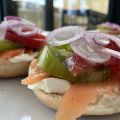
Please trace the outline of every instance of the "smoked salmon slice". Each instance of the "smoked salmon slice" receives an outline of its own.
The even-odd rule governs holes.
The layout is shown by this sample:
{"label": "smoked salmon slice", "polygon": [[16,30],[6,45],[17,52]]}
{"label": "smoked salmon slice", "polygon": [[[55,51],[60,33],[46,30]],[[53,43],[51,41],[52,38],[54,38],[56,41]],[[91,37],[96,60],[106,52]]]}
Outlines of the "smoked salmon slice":
{"label": "smoked salmon slice", "polygon": [[24,53],[25,50],[23,49],[18,49],[16,50],[11,50],[0,54],[0,59],[4,59],[11,58]]}
{"label": "smoked salmon slice", "polygon": [[58,110],[56,114],[56,120],[75,120],[82,115],[85,111],[87,107],[90,103],[94,103],[96,101],[97,97],[100,94],[98,93],[112,91],[111,88],[111,86],[107,85],[99,85],[87,83],[83,84],[80,84],[76,83],[78,84],[73,84],[70,89],[66,92],[63,98]]}
{"label": "smoked salmon slice", "polygon": [[37,60],[35,59],[33,59],[30,65],[31,69],[32,68],[36,67],[37,63]]}
{"label": "smoked salmon slice", "polygon": [[21,81],[22,84],[25,85],[31,85],[36,83],[42,80],[43,80],[43,79],[48,77],[48,74],[44,73],[36,74],[35,73],[30,75],[29,76]]}
{"label": "smoked salmon slice", "polygon": [[48,77],[48,73],[45,72],[37,66],[37,60],[35,59],[33,59],[30,65],[31,68],[34,69],[34,72],[30,74],[27,78],[24,79],[20,82],[24,85],[31,85],[36,83],[42,80],[43,80],[43,79]]}

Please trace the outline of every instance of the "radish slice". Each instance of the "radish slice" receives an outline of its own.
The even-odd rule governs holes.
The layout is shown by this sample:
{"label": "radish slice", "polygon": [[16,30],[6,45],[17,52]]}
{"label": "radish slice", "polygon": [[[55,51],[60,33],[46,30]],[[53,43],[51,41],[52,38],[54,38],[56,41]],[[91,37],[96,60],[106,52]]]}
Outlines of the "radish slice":
{"label": "radish slice", "polygon": [[68,26],[60,28],[59,28],[53,31],[49,34],[48,33],[47,40],[48,44],[54,46],[64,45],[79,39],[80,37],[81,39],[82,34],[85,30],[85,28],[78,26]]}
{"label": "radish slice", "polygon": [[103,63],[107,61],[111,58],[111,56],[107,54],[106,56],[106,54],[99,51],[96,49],[99,49],[99,46],[95,45],[93,46],[89,46],[91,45],[87,42],[86,42],[84,38],[82,38],[78,40],[71,43],[71,47],[76,54],[77,54],[84,59],[89,61],[93,63]]}

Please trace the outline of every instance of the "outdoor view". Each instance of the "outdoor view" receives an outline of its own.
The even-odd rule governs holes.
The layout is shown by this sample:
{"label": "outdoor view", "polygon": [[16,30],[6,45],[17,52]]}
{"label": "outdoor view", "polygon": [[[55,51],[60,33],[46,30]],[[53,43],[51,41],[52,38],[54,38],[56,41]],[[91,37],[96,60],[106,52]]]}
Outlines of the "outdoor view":
{"label": "outdoor view", "polygon": [[[80,25],[86,25],[91,24],[90,16],[88,16],[88,11],[89,9],[90,15],[98,14],[96,15],[100,16],[102,15],[102,17],[94,18],[96,19],[91,21],[103,21],[105,17],[103,17],[107,14],[108,10],[108,4],[109,0],[54,0],[54,26],[55,28],[59,27],[63,25],[75,24],[75,25],[79,24]],[[12,0],[14,1],[18,1],[18,15],[26,19],[28,19],[32,21],[38,25],[43,29],[44,29],[44,12],[45,0]],[[66,13],[65,14],[63,19],[62,19],[64,12]],[[79,12],[80,10],[80,14],[76,14]],[[76,11],[77,12],[72,12],[72,11]],[[98,13],[93,13],[96,12]],[[66,12],[64,11],[68,11]]]}

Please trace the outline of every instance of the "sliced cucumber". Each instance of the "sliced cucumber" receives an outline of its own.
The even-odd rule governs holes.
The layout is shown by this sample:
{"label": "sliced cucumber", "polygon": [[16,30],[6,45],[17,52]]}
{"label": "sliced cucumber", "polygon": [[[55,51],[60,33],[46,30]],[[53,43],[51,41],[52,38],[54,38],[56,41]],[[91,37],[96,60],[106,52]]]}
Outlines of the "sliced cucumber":
{"label": "sliced cucumber", "polygon": [[38,66],[40,66],[43,70],[47,72],[52,76],[65,79],[66,80],[77,82],[95,82],[102,81],[107,79],[110,73],[110,70],[109,69],[104,67],[97,69],[92,70],[88,72],[81,74],[78,76],[73,76],[68,69],[64,62],[64,57],[65,57],[70,54],[67,54],[67,51],[66,54],[64,50],[64,52],[59,51],[59,49],[54,47],[50,47],[46,46],[42,51],[39,57],[38,58]]}
{"label": "sliced cucumber", "polygon": [[69,79],[73,76],[71,74],[62,60],[60,59],[63,59],[59,57],[61,56],[60,54],[57,50],[56,48],[52,48],[47,46],[45,47],[44,48],[41,54],[38,59],[38,64],[40,67],[51,75],[57,77],[62,78],[67,80],[71,80]]}
{"label": "sliced cucumber", "polygon": [[18,44],[5,40],[1,40],[0,43],[0,51],[2,52],[16,49],[21,48],[22,48],[22,46]]}
{"label": "sliced cucumber", "polygon": [[56,46],[56,48],[64,49],[68,51],[73,51],[70,45],[69,44],[65,44],[67,45]]}
{"label": "sliced cucumber", "polygon": [[54,55],[58,57],[60,59],[61,59],[60,63],[61,61],[64,62],[66,58],[72,56],[73,54],[74,53],[65,49],[61,49],[53,47],[52,46],[51,51],[53,54]]}
{"label": "sliced cucumber", "polygon": [[77,77],[77,79],[76,77],[77,81],[84,82],[97,82],[107,80],[110,75],[110,69],[104,67],[102,68],[101,68],[93,70],[90,71]]}

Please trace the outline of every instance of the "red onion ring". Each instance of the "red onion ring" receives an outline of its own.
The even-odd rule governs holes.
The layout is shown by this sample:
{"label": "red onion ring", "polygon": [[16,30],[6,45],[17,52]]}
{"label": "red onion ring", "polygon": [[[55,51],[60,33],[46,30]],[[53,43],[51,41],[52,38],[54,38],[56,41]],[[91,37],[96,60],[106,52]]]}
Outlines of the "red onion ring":
{"label": "red onion ring", "polygon": [[102,50],[101,48],[101,52],[105,53],[109,55],[113,55],[112,56],[117,58],[120,59],[120,52],[107,48],[103,48]]}
{"label": "red onion ring", "polygon": [[103,63],[109,60],[111,57],[112,56],[117,58],[120,59],[120,51],[117,51],[107,48],[104,47],[110,43],[110,40],[114,41],[120,48],[120,39],[108,34],[98,32],[94,32],[88,31],[86,32],[84,32],[83,36],[83,40],[81,39],[78,40],[73,42],[72,44],[71,42],[71,46],[74,52],[83,58],[89,61],[96,63]]}
{"label": "red onion ring", "polygon": [[21,18],[17,16],[5,16],[4,19],[4,21],[13,20],[21,21]]}
{"label": "red onion ring", "polygon": [[92,46],[84,39],[86,38],[80,38],[80,39],[75,41],[71,43],[70,42],[71,47],[75,53],[84,59],[92,63],[103,63],[107,61],[111,58],[111,56],[107,54],[106,56],[106,53],[103,53],[97,50],[98,48],[96,46]]}
{"label": "red onion ring", "polygon": [[[98,45],[105,46],[109,44],[110,40],[114,41],[120,47],[120,39],[112,35],[106,34],[106,33],[100,33],[100,32],[91,32],[91,31],[88,31],[84,33],[84,37],[85,37],[85,39],[88,43],[91,43],[92,40],[92,44],[93,42],[95,43],[95,42],[98,43]],[[98,41],[102,39],[102,41]],[[108,42],[106,42],[106,39]],[[104,42],[104,45],[103,45]],[[94,41],[96,41],[94,42]]]}
{"label": "red onion ring", "polygon": [[[41,33],[41,29],[40,29],[37,27],[35,27],[37,26],[28,22],[18,21],[20,22],[16,21],[18,22],[12,20],[11,23],[9,21],[9,27],[15,32],[19,35],[26,36],[32,36],[32,35]],[[25,29],[31,30],[30,31],[24,32],[22,31]]]}
{"label": "red onion ring", "polygon": [[118,51],[116,51],[109,49],[105,48],[105,46],[109,44],[111,39],[113,41],[120,47],[120,39],[108,34],[102,33],[95,31],[86,31],[78,26],[67,26],[69,27],[65,27],[59,28],[50,33],[47,37],[47,41],[49,45],[56,46],[62,45],[70,43],[71,47],[75,53],[79,55],[81,57],[93,63],[103,63],[109,60],[111,57],[112,56],[119,58],[120,58],[120,55]]}
{"label": "red onion ring", "polygon": [[[8,16],[4,18],[4,20],[0,25],[0,34],[2,34],[2,36],[0,36],[0,39],[4,39],[7,29],[9,29],[9,28],[15,32],[19,35],[24,36],[31,36],[35,34],[38,34],[42,32],[42,30],[35,25],[35,24],[31,22],[26,20],[19,17],[12,16]],[[29,31],[24,31],[24,30],[28,30]]]}
{"label": "red onion ring", "polygon": [[85,30],[85,28],[78,26],[68,26],[60,28],[59,28],[53,31],[49,34],[48,33],[47,40],[48,44],[54,46],[64,45],[74,41],[80,38],[81,38],[82,34]]}
{"label": "red onion ring", "polygon": [[3,23],[1,23],[0,26],[0,40],[4,40],[6,33],[8,27],[6,27],[8,26]]}

